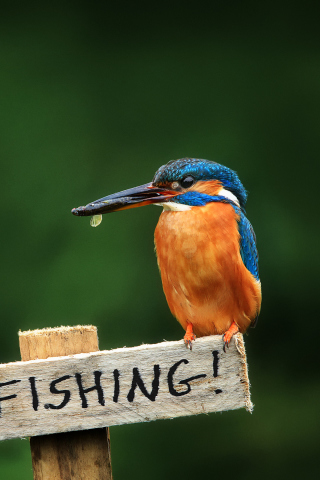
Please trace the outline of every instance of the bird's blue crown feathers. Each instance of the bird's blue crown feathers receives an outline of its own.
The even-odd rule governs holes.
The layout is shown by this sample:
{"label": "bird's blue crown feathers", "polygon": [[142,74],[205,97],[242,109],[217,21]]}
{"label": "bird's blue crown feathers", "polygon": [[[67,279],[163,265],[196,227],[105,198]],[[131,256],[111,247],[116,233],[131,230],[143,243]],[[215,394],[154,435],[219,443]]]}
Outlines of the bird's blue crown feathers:
{"label": "bird's blue crown feathers", "polygon": [[153,184],[168,183],[181,180],[190,174],[196,181],[216,180],[220,181],[223,187],[233,193],[239,201],[241,207],[244,208],[247,198],[247,193],[236,172],[227,167],[215,162],[203,159],[187,158],[181,158],[183,159],[173,160],[162,166],[158,169],[154,177]]}

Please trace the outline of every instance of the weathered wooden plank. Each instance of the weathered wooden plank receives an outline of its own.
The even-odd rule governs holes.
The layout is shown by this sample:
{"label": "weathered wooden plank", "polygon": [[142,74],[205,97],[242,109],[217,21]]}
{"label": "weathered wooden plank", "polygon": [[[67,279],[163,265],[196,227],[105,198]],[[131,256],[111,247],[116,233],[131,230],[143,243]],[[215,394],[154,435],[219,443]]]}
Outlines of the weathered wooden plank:
{"label": "weathered wooden plank", "polygon": [[162,419],[242,408],[252,411],[243,336],[238,334],[232,339],[229,350],[223,352],[223,341],[221,336],[204,337],[197,339],[191,351],[185,348],[183,341],[171,342],[76,355],[0,365],[0,439],[46,434]]}

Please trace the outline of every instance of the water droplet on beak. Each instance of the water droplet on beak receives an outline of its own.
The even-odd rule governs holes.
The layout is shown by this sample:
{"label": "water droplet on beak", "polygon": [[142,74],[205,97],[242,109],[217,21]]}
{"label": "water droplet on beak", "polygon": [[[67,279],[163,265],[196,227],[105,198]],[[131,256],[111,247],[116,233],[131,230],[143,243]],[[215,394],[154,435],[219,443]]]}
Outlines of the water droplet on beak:
{"label": "water droplet on beak", "polygon": [[92,227],[96,227],[99,226],[102,221],[102,216],[103,215],[100,214],[92,216],[90,220],[90,224]]}

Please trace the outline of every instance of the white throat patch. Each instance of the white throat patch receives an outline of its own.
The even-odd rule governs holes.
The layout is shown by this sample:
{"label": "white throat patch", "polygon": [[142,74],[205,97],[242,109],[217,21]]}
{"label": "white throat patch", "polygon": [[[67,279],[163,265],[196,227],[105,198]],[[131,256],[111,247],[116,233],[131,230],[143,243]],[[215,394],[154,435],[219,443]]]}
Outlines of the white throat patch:
{"label": "white throat patch", "polygon": [[174,202],[166,202],[162,203],[158,203],[154,205],[156,205],[163,206],[163,209],[167,211],[175,211],[175,212],[179,211],[183,211],[190,210],[192,207],[189,205],[182,204]]}

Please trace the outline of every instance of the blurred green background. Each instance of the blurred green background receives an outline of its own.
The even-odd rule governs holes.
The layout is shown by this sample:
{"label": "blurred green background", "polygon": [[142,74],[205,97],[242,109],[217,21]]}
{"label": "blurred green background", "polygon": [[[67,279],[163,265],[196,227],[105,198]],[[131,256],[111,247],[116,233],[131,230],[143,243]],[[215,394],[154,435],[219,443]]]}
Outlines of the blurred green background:
{"label": "blurred green background", "polygon": [[[72,217],[70,209],[114,192],[150,181],[158,167],[172,159],[188,156],[215,160],[236,170],[249,192],[247,212],[257,234],[263,292],[262,312],[257,326],[246,339],[254,414],[239,411],[110,428],[114,479],[201,479],[221,475],[224,479],[318,478],[319,417],[318,324],[319,215],[318,211],[320,99],[320,45],[318,17],[313,2],[240,2],[227,0],[204,6],[187,1],[170,3],[130,2],[1,2],[0,29],[0,152],[2,177],[1,319],[0,362],[20,360],[17,330],[91,323],[98,327],[101,350],[181,338],[184,332],[171,315],[163,294],[154,253],[153,234],[160,210],[151,206],[106,216],[98,229],[90,228],[89,219]],[[28,441],[12,440],[0,443],[1,479],[33,479]]]}

